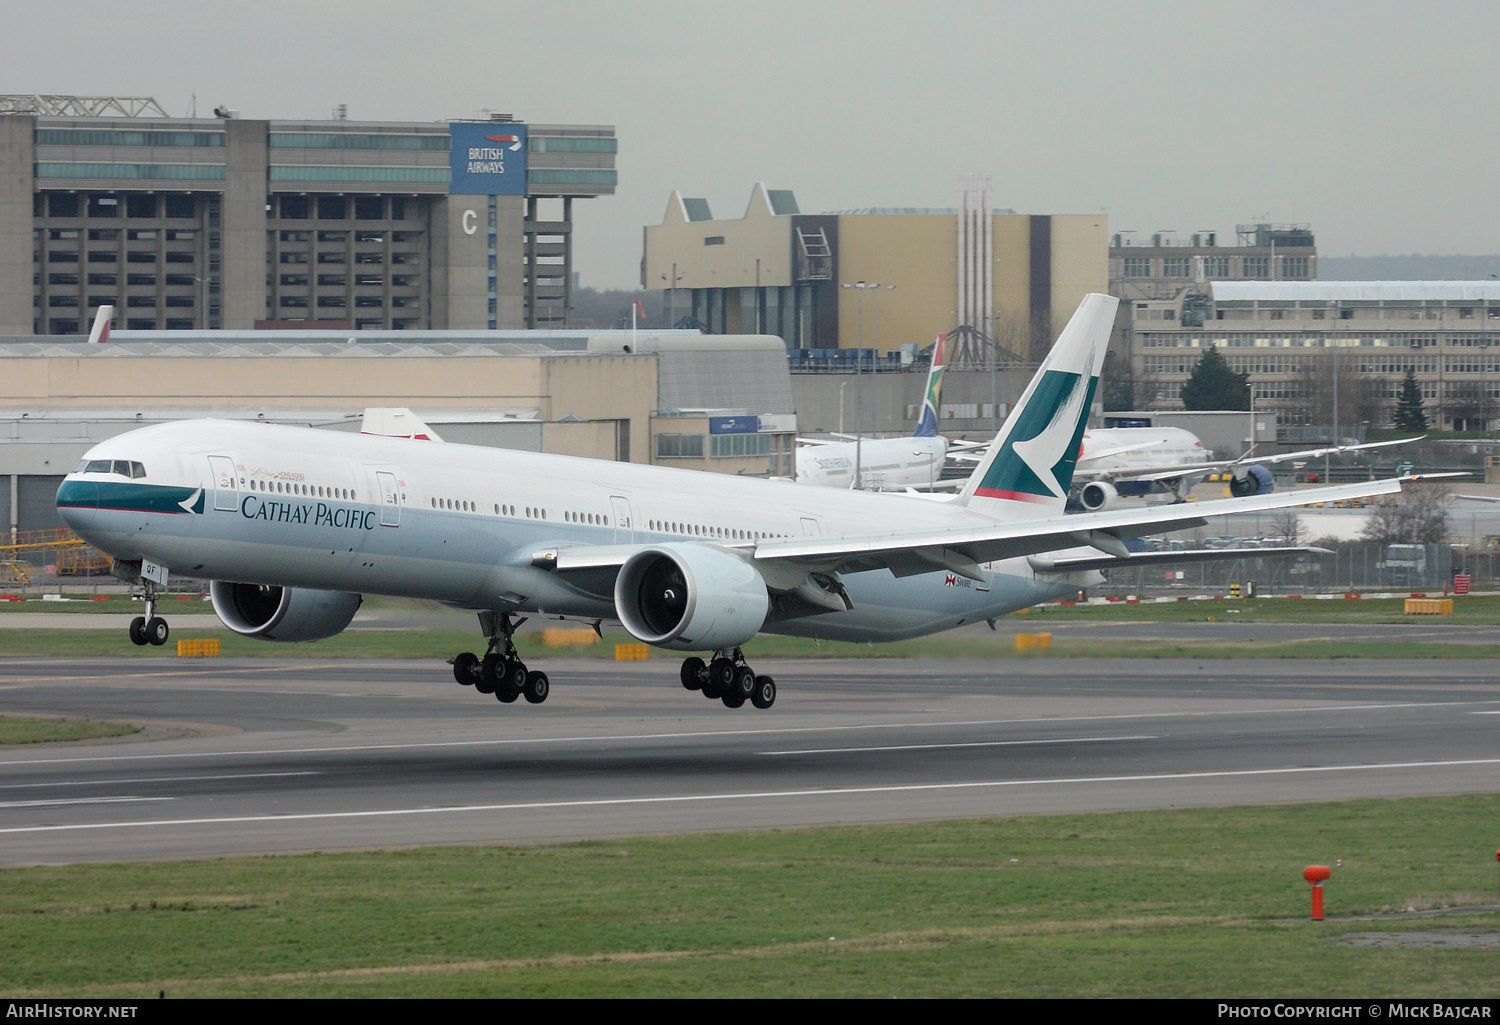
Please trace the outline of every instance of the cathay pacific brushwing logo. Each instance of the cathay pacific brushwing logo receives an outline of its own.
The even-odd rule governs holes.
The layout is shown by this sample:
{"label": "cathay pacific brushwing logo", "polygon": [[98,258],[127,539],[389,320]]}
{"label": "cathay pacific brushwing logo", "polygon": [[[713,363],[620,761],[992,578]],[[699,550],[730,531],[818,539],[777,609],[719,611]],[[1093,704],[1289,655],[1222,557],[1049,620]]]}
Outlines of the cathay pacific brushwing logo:
{"label": "cathay pacific brushwing logo", "polygon": [[204,507],[204,493],[201,488],[194,491],[189,497],[178,503],[180,507],[186,512],[191,513],[202,514]]}
{"label": "cathay pacific brushwing logo", "polygon": [[1034,502],[1064,499],[1070,485],[1097,378],[1059,371],[1046,371],[976,492],[980,496]]}

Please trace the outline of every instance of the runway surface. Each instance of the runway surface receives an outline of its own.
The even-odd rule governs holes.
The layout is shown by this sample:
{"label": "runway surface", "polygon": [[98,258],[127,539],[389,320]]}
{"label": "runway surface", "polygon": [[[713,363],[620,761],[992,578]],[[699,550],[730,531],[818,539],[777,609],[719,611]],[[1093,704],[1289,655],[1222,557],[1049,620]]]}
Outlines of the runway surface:
{"label": "runway surface", "polygon": [[680,688],[674,659],[642,663],[551,660],[552,695],[545,705],[504,704],[456,684],[442,662],[281,659],[135,662],[0,658],[0,714],[88,716],[147,724],[138,739],[0,751],[0,864],[26,864],[478,842],[532,842],[613,835],[1056,812],[1492,791],[1500,781],[1500,683],[1491,661],[1284,660],[788,661],[759,665],[781,688],[776,708],[731,710]]}

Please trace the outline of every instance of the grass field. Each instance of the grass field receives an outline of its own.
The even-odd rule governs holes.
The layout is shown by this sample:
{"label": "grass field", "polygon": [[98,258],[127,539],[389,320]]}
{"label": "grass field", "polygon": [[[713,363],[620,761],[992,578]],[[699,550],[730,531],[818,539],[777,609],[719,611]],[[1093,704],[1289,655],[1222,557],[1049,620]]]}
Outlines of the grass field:
{"label": "grass field", "polygon": [[[1283,641],[1096,640],[1055,637],[1049,651],[1018,653],[1009,631],[993,634],[966,632],[877,645],[815,641],[762,634],[744,648],[748,658],[1320,658],[1500,658],[1500,645],[1392,641],[1380,643],[1331,637]],[[225,657],[391,658],[448,659],[459,651],[483,649],[477,629],[355,630],[312,644],[272,644],[231,634],[215,617],[180,617],[175,603],[165,611],[174,623],[173,639],[164,647],[139,647],[123,642],[123,629],[101,630],[41,629],[0,629],[0,655],[146,658],[175,657],[175,639],[218,636]],[[1403,599],[1318,600],[1270,599],[1064,606],[1047,604],[1004,618],[1006,627],[1044,631],[1051,622],[1138,624],[1211,621],[1245,623],[1266,622],[1325,623],[1331,625],[1421,624],[1492,625],[1500,622],[1500,596],[1473,596],[1455,600],[1453,616],[1403,616]],[[613,658],[614,643],[631,639],[615,631],[598,644],[557,648],[544,646],[537,631],[518,633],[517,645],[525,659],[553,656]],[[396,599],[372,599],[368,606],[385,611],[427,611],[430,604]],[[98,611],[93,602],[61,605],[71,611]],[[33,602],[24,607],[43,611],[59,607],[57,603]],[[195,612],[210,611],[206,603],[188,602],[181,605]],[[136,611],[140,606],[119,598],[120,610]]]}
{"label": "grass field", "polygon": [[0,716],[0,745],[12,745],[87,740],[126,735],[137,731],[136,727],[127,724],[99,722],[88,720],[70,720]]}
{"label": "grass field", "polygon": [[[1500,994],[1495,947],[1358,948],[1339,941],[1351,933],[1457,930],[1486,941],[1500,936],[1500,914],[1340,921],[1343,916],[1496,904],[1497,795],[1241,808],[1176,810],[626,839],[545,847],[435,848],[410,851],[0,870],[0,992],[9,997],[296,996],[1202,996],[1494,997]],[[1310,923],[1302,866],[1342,860],[1326,888],[1328,923]]]}
{"label": "grass field", "polygon": [[[929,638],[875,645],[807,640],[761,635],[743,647],[748,660],[787,658],[965,658],[984,659],[1127,658],[1278,659],[1331,658],[1500,659],[1500,645],[1392,641],[1387,643],[1323,638],[1277,642],[1232,642],[1164,640],[1131,641],[1054,638],[1050,651],[1017,652],[1010,634],[937,635]],[[483,642],[476,632],[454,630],[350,631],[322,641],[297,644],[274,644],[221,631],[203,631],[180,625],[163,648],[131,645],[120,630],[52,630],[0,631],[0,655],[38,657],[176,658],[175,639],[207,636],[219,637],[223,657],[298,658],[392,658],[447,660],[460,651],[483,651]],[[517,635],[517,646],[523,658],[543,665],[546,658],[614,658],[614,643],[630,638],[607,635],[604,643],[579,647],[546,647],[535,634]],[[681,653],[653,651],[651,657],[669,665],[674,673]]]}

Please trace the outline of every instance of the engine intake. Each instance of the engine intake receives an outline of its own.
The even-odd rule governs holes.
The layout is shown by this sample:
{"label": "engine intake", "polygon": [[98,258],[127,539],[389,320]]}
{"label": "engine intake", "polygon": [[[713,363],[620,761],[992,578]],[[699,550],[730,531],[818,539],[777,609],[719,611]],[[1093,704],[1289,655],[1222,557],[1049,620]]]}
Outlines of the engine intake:
{"label": "engine intake", "polygon": [[1117,489],[1110,483],[1102,481],[1094,481],[1084,486],[1079,493],[1080,504],[1088,511],[1100,511],[1109,508],[1114,505],[1119,496]]}
{"label": "engine intake", "polygon": [[1244,497],[1262,494],[1268,494],[1274,491],[1274,478],[1272,472],[1263,465],[1253,464],[1246,469],[1245,476],[1232,476],[1230,483],[1230,493],[1236,497]]}
{"label": "engine intake", "polygon": [[704,545],[666,544],[644,548],[625,561],[616,579],[614,596],[617,616],[630,634],[645,643],[680,650],[705,650],[737,647],[751,639],[764,624],[770,605],[765,581],[752,565],[729,551]]}
{"label": "engine intake", "polygon": [[318,640],[336,635],[348,626],[362,602],[361,595],[354,593],[215,581],[209,587],[214,611],[225,625],[238,634],[278,642],[296,642]]}

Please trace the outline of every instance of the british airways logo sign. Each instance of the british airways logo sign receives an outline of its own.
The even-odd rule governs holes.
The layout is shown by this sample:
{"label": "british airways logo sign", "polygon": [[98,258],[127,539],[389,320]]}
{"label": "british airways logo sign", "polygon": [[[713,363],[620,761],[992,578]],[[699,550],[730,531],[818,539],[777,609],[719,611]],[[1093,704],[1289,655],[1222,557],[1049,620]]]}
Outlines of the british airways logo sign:
{"label": "british airways logo sign", "polygon": [[519,124],[474,123],[450,122],[450,165],[451,175],[450,194],[479,195],[524,195],[526,180],[526,126]]}

